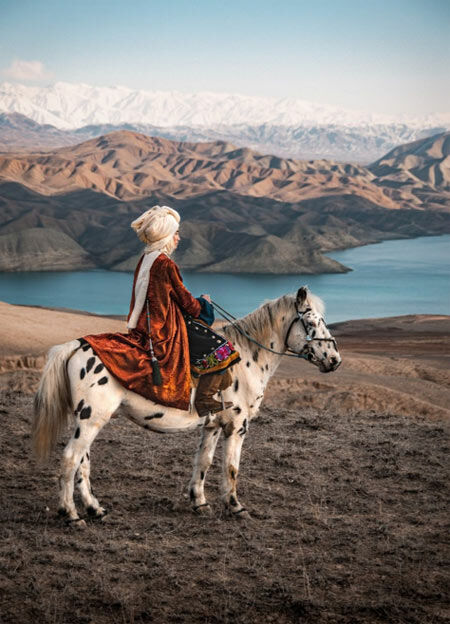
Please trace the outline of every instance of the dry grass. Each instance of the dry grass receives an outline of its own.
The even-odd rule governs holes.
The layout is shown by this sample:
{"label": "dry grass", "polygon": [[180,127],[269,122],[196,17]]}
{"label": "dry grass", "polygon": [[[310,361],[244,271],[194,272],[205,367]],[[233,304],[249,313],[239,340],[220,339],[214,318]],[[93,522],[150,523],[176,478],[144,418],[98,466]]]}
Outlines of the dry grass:
{"label": "dry grass", "polygon": [[112,510],[107,522],[79,531],[65,527],[56,516],[57,456],[46,469],[35,467],[29,454],[31,399],[19,393],[5,392],[0,403],[2,453],[0,566],[1,623],[35,622],[57,624],[143,624],[148,622],[257,623],[337,623],[442,624],[448,620],[445,536],[448,532],[446,508],[448,497],[446,466],[448,441],[445,423],[420,417],[359,412],[343,415],[311,409],[264,407],[259,419],[252,423],[243,451],[238,494],[252,512],[254,520],[241,525],[221,511],[218,492],[220,459],[216,458],[206,485],[215,514],[207,519],[190,514],[186,493],[197,435],[143,437],[141,430],[125,421],[113,421],[101,434],[93,447],[93,486],[101,502]]}

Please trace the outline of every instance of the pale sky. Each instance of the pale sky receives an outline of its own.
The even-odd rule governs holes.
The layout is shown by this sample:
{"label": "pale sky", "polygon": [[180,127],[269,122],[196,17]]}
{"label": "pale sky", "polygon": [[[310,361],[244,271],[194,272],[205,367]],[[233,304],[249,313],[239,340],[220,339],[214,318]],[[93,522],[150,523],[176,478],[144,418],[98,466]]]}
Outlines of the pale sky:
{"label": "pale sky", "polygon": [[293,97],[323,104],[373,112],[418,114],[450,111],[450,0],[223,0],[110,0],[0,0],[0,80],[31,85],[44,85],[59,81],[103,86],[122,85],[138,89],[191,92],[208,91],[279,97]]}

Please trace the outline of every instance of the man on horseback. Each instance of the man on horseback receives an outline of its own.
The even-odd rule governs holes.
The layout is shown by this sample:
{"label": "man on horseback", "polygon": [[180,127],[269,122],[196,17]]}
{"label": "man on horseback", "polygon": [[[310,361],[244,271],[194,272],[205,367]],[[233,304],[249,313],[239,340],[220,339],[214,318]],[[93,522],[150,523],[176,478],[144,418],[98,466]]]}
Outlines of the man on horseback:
{"label": "man on horseback", "polygon": [[[127,326],[128,334],[106,334],[85,336],[83,340],[87,341],[106,367],[124,387],[160,404],[184,410],[189,408],[191,388],[191,373],[200,378],[196,393],[195,406],[200,417],[229,408],[233,403],[224,403],[213,398],[216,393],[228,387],[231,383],[230,367],[239,361],[239,355],[228,340],[215,333],[209,326],[215,319],[209,295],[203,295],[197,299],[185,288],[178,267],[170,257],[179,243],[179,228],[180,216],[174,209],[164,206],[153,206],[130,224],[140,240],[146,244],[145,250],[136,267]],[[196,355],[191,367],[190,351]]]}

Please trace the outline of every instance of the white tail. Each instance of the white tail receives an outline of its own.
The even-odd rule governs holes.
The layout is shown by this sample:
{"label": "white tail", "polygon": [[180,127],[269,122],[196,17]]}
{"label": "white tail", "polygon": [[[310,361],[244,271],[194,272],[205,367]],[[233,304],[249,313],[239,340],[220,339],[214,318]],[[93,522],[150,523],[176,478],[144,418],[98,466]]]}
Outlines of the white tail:
{"label": "white tail", "polygon": [[80,346],[78,339],[70,342],[52,347],[48,353],[47,360],[34,401],[34,417],[32,431],[32,445],[36,457],[41,460],[47,459],[60,433],[67,425],[69,412],[72,407],[69,379],[67,373],[67,361]]}

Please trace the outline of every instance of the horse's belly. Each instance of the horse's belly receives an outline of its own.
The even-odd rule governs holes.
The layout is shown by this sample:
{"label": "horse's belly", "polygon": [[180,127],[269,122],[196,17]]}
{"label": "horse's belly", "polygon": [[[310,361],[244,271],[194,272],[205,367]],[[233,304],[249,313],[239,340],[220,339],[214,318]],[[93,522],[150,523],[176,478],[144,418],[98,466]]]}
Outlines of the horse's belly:
{"label": "horse's belly", "polygon": [[159,405],[140,396],[132,392],[127,391],[123,402],[120,409],[121,413],[134,422],[146,429],[161,433],[174,433],[180,431],[191,430],[200,427],[204,424],[205,417],[198,417],[197,413]]}

